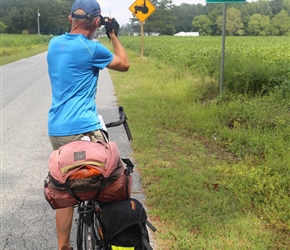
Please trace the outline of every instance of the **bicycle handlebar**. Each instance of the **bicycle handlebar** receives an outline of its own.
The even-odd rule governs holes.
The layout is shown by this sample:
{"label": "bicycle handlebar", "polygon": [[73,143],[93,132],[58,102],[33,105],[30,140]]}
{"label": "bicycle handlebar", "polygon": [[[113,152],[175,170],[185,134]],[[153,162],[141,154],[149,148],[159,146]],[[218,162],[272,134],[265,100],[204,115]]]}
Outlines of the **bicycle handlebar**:
{"label": "bicycle handlebar", "polygon": [[124,110],[122,106],[120,106],[119,109],[119,120],[117,121],[106,124],[104,125],[108,128],[119,126],[123,124],[127,135],[127,137],[129,141],[133,140],[131,132],[129,126],[127,122],[127,118],[125,114]]}

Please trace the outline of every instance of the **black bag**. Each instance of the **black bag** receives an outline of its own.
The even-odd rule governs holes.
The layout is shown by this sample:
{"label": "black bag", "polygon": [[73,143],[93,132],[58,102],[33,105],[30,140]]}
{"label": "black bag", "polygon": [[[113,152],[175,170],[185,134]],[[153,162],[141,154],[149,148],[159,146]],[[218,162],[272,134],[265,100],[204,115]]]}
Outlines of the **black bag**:
{"label": "black bag", "polygon": [[146,225],[154,232],[156,231],[155,227],[147,220],[147,215],[142,203],[135,199],[131,198],[130,199],[111,203],[102,206],[102,215],[101,222],[106,243],[107,248],[111,250],[117,249],[140,250],[146,249],[149,250],[153,250],[149,243],[149,236],[148,231]]}

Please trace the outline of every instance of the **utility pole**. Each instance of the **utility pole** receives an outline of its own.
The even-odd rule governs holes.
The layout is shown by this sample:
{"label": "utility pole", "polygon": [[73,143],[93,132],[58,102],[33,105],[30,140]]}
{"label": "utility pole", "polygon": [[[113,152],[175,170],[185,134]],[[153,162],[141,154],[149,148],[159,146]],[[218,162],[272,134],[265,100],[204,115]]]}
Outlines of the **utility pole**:
{"label": "utility pole", "polygon": [[40,25],[39,20],[40,14],[38,9],[37,17],[38,31],[38,35],[40,35]]}

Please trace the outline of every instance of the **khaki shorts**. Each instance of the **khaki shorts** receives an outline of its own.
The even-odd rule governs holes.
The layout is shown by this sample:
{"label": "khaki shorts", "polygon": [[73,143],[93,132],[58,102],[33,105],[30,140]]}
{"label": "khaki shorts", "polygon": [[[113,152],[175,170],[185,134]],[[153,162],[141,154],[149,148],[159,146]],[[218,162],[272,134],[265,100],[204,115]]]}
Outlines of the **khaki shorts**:
{"label": "khaki shorts", "polygon": [[64,145],[70,142],[78,140],[81,140],[81,138],[88,134],[90,134],[90,140],[94,142],[98,140],[105,141],[106,141],[106,136],[101,130],[98,130],[88,133],[74,135],[68,136],[49,136],[53,150],[55,150]]}

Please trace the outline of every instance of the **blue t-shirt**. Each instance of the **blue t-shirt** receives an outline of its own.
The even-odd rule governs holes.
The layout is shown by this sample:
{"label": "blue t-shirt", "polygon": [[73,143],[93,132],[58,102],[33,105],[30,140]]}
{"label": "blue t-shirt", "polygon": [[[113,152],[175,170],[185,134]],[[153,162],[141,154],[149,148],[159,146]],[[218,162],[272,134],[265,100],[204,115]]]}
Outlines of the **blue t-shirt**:
{"label": "blue t-shirt", "polygon": [[52,103],[48,117],[48,132],[50,136],[65,136],[79,134],[96,130],[101,128],[100,122],[98,118],[96,103],[97,82],[100,70],[104,69],[113,59],[113,54],[104,46],[98,42],[89,40],[85,35],[72,34],[65,34],[54,38],[49,42],[47,58],[48,69],[52,90]]}

